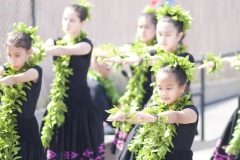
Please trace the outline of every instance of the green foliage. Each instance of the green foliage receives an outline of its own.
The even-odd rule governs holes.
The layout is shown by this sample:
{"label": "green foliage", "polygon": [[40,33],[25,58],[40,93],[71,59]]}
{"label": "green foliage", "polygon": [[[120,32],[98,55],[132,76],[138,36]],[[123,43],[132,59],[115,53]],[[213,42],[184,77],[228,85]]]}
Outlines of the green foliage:
{"label": "green foliage", "polygon": [[188,81],[192,81],[194,79],[195,73],[194,63],[192,63],[187,59],[190,57],[179,57],[173,54],[174,53],[167,54],[161,53],[159,60],[159,61],[154,64],[152,68],[153,71],[156,72],[162,67],[164,66],[173,67],[179,66],[183,71],[184,69],[185,75],[186,73],[187,79]]}
{"label": "green foliage", "polygon": [[[147,77],[145,77],[145,73],[147,73],[149,68],[148,64],[143,61],[139,63],[141,64],[136,65],[132,65],[133,70],[133,76],[130,78],[126,87],[126,91],[119,101],[120,103],[121,109],[116,108],[109,110],[110,116],[113,115],[118,112],[123,112],[127,117],[127,119],[131,119],[133,115],[130,113],[138,109],[142,109],[143,107],[141,105],[145,91],[143,87],[143,83],[147,81]],[[145,54],[148,53],[147,47],[148,46],[143,43],[137,38],[136,40],[131,47],[130,52],[133,52],[140,56]],[[114,126],[124,132],[128,132],[130,131],[132,127],[132,123],[126,122],[113,121],[113,126]],[[152,44],[157,41],[154,39],[153,41],[148,44],[154,45]],[[128,58],[128,55],[124,56]]]}
{"label": "green foliage", "polygon": [[[25,83],[19,83],[9,86],[0,85],[0,89],[2,92],[0,96],[2,104],[0,107],[0,159],[14,160],[21,159],[21,157],[17,155],[20,149],[18,140],[19,136],[16,131],[17,123],[17,112],[22,113],[21,107],[22,105],[22,101],[27,101],[26,93],[23,89],[31,90],[31,85],[30,81]],[[3,76],[9,76],[25,72],[30,68],[34,67],[43,60],[45,56],[44,52],[46,52],[42,48],[42,43],[40,40],[39,36],[36,35],[37,27],[26,27],[26,25],[22,23],[17,24],[13,24],[13,28],[14,28],[13,32],[23,32],[27,34],[32,38],[33,46],[38,49],[37,53],[32,55],[29,60],[22,69],[18,71],[14,70],[10,63],[5,63],[6,69]]]}
{"label": "green foliage", "polygon": [[214,64],[214,66],[212,67],[208,67],[207,71],[208,73],[215,72],[219,71],[222,66],[221,57],[222,56],[214,56],[212,52],[207,53],[208,56],[207,59],[205,59],[204,58],[203,63],[213,62]]}
{"label": "green foliage", "polygon": [[[107,44],[99,46],[99,47],[102,51],[107,53],[108,57],[111,57],[120,56],[118,55],[119,49],[112,44],[108,43],[110,44]],[[119,67],[122,67],[122,64],[114,63],[107,63],[111,66],[108,67],[113,68],[114,68],[115,71],[117,71]],[[101,62],[105,59],[102,57],[98,57],[97,60],[99,62]],[[125,56],[124,55],[120,55],[121,58],[125,58]]]}
{"label": "green foliage", "polygon": [[120,96],[113,84],[111,80],[102,76],[101,74],[91,69],[89,69],[88,73],[88,77],[91,79],[93,79],[97,81],[102,85],[106,92],[107,97],[110,99],[112,104],[114,105],[118,105],[119,103],[118,101]]}
{"label": "green foliage", "polygon": [[183,23],[183,30],[184,34],[189,28],[190,30],[190,26],[192,19],[192,18],[188,12],[183,9],[180,5],[172,6],[172,7],[167,3],[165,3],[165,5],[161,7],[160,6],[157,10],[157,14],[156,12],[158,20],[162,20],[160,19],[166,16],[168,16],[172,17],[173,20],[178,21]]}
{"label": "green foliage", "polygon": [[[47,109],[48,114],[42,119],[45,121],[41,134],[42,134],[41,139],[44,147],[49,147],[50,142],[54,133],[53,134],[53,129],[56,127],[60,127],[64,122],[65,120],[64,113],[67,112],[67,107],[64,101],[67,96],[66,92],[69,88],[66,85],[67,82],[69,82],[68,77],[73,74],[72,68],[69,67],[70,60],[70,56],[64,55],[62,56],[58,56],[58,57],[54,62],[53,66],[53,70],[55,73],[55,75],[50,93],[51,102],[48,104]],[[78,43],[81,39],[85,37],[87,35],[83,32],[82,31],[78,38],[72,40],[62,39],[56,42],[59,45],[70,45]]]}
{"label": "green foliage", "polygon": [[143,11],[144,14],[156,14],[156,9],[154,7],[146,6]]}
{"label": "green foliage", "polygon": [[[128,147],[129,150],[135,152],[137,160],[149,160],[156,159],[160,160],[165,159],[166,152],[170,152],[169,146],[170,147],[174,147],[173,145],[172,138],[177,135],[175,124],[168,124],[163,122],[168,118],[166,117],[160,117],[156,123],[148,123],[142,124],[138,130],[138,135],[134,137],[134,138],[131,142]],[[153,108],[151,104],[143,110],[143,112],[155,115],[162,112],[171,110],[178,111],[182,110],[183,107],[187,105],[191,105],[193,103],[188,99],[190,98],[190,94],[184,96],[178,99],[178,101],[170,106],[167,105],[160,100],[157,93],[157,91],[155,88],[153,96],[153,102],[155,105]]]}
{"label": "green foliage", "polygon": [[87,19],[91,20],[91,18],[90,9],[91,9],[93,5],[89,2],[87,1],[89,0],[78,0],[78,4],[83,7],[87,10]]}

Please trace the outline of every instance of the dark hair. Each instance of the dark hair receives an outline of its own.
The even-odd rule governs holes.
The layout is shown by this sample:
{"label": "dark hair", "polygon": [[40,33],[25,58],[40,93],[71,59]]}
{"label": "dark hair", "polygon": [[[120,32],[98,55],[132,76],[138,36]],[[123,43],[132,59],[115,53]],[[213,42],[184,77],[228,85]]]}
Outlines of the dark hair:
{"label": "dark hair", "polygon": [[81,22],[85,20],[86,20],[87,16],[88,16],[88,12],[86,8],[77,4],[74,4],[70,5],[66,8],[72,8],[77,14],[77,15]]}
{"label": "dark hair", "polygon": [[161,67],[159,70],[159,71],[167,73],[171,73],[174,74],[175,77],[177,81],[179,86],[184,86],[182,85],[186,84],[186,87],[184,92],[185,94],[189,92],[189,84],[187,82],[187,78],[186,74],[184,70],[178,66],[174,67],[170,67],[166,65],[166,66]]}
{"label": "dark hair", "polygon": [[170,16],[166,16],[162,17],[159,21],[160,22],[165,22],[172,23],[176,28],[178,32],[178,33],[183,32],[183,23],[179,21],[172,19],[172,17]]}
{"label": "dark hair", "polygon": [[155,14],[153,13],[144,13],[139,17],[149,17],[152,24],[156,27],[157,23],[157,18]]}
{"label": "dark hair", "polygon": [[30,48],[31,50],[32,45],[32,41],[31,37],[27,34],[23,32],[13,32],[9,34],[6,42],[5,46],[13,45],[18,48],[20,47],[25,49],[27,52]]}

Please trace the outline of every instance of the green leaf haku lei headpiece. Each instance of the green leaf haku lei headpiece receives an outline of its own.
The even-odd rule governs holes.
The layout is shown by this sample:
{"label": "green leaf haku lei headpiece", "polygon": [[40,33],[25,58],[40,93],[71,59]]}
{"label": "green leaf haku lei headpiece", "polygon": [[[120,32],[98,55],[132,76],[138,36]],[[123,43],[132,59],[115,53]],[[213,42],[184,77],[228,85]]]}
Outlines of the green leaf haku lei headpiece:
{"label": "green leaf haku lei headpiece", "polygon": [[92,69],[89,69],[88,74],[88,78],[93,79],[99,82],[105,90],[106,92],[107,97],[109,98],[112,104],[116,106],[117,105],[120,103],[118,101],[120,96],[113,84],[111,80],[102,76],[101,74],[96,71]]}
{"label": "green leaf haku lei headpiece", "polygon": [[[0,90],[3,92],[0,96],[2,104],[0,107],[1,112],[0,113],[0,159],[4,159],[11,160],[22,159],[17,155],[20,149],[18,140],[19,136],[16,131],[17,123],[17,112],[21,113],[22,101],[27,101],[25,89],[31,89],[31,85],[30,81],[25,83],[19,83],[9,86],[0,85]],[[31,56],[28,61],[22,69],[18,71],[14,70],[10,63],[5,63],[6,69],[3,76],[8,76],[17,74],[22,73],[26,71],[30,68],[34,67],[44,59],[45,55],[44,52],[46,51],[42,47],[43,42],[39,40],[41,39],[35,34],[39,27],[31,27],[33,26],[28,27],[23,23],[13,24],[13,28],[14,28],[13,32],[22,32],[30,36],[32,40],[32,46],[39,50]]]}
{"label": "green leaf haku lei headpiece", "polygon": [[[53,80],[52,89],[51,87],[50,94],[51,102],[48,104],[47,109],[47,115],[42,119],[45,121],[42,130],[41,135],[42,133],[41,139],[44,147],[49,147],[50,142],[54,133],[53,132],[54,127],[59,127],[63,124],[65,120],[64,113],[67,112],[67,107],[65,103],[64,102],[65,98],[67,97],[66,92],[69,88],[65,84],[70,81],[68,81],[68,77],[73,74],[72,68],[69,67],[70,60],[71,56],[66,55],[62,55],[57,57],[53,64],[53,71],[55,72],[55,76]],[[64,38],[57,41],[56,42],[57,45],[62,45],[62,46],[75,44],[81,41],[81,39],[85,38],[86,37],[86,33],[81,30],[80,34],[77,38],[73,39],[64,39]]]}
{"label": "green leaf haku lei headpiece", "polygon": [[188,12],[183,9],[180,5],[172,6],[171,6],[167,3],[165,3],[165,5],[161,7],[160,6],[157,10],[156,16],[157,14],[157,19],[160,20],[161,20],[161,18],[165,16],[169,16],[173,18],[172,19],[183,23],[183,30],[184,34],[189,28],[190,30],[190,26],[192,19],[192,18]]}
{"label": "green leaf haku lei headpiece", "polygon": [[[144,159],[148,160],[155,159],[161,160],[164,159],[167,152],[171,152],[169,147],[174,147],[172,140],[175,135],[177,135],[176,128],[176,124],[168,124],[163,122],[168,118],[166,117],[160,117],[156,123],[147,123],[142,125],[138,130],[138,134],[131,142],[128,147],[129,150],[135,152],[136,156],[136,159]],[[156,87],[153,94],[153,102],[146,107],[143,112],[155,115],[162,112],[172,110],[177,111],[181,111],[183,107],[188,105],[192,105],[192,103],[189,99],[191,94],[189,93],[181,97],[172,105],[168,105],[162,102],[158,95]],[[167,55],[162,55],[162,59],[157,63],[154,66],[152,70],[156,72],[163,66],[175,67],[178,66],[184,70],[186,74],[188,80],[193,80],[194,72],[195,71],[194,67],[194,63],[189,62],[187,56],[186,58],[178,57],[173,54],[165,54]]]}

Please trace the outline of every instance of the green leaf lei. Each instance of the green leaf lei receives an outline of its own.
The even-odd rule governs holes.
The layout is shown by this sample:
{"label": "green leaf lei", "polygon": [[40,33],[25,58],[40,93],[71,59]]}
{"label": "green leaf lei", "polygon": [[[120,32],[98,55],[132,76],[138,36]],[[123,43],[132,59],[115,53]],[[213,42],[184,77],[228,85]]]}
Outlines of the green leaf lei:
{"label": "green leaf lei", "polygon": [[[68,81],[68,77],[73,74],[72,68],[69,67],[70,60],[71,56],[66,55],[62,55],[57,57],[53,64],[53,71],[55,72],[55,76],[50,93],[51,102],[48,104],[47,109],[48,114],[42,119],[46,122],[44,122],[44,126],[43,126],[41,134],[42,134],[41,139],[44,147],[48,147],[54,133],[53,132],[54,127],[59,127],[63,124],[65,120],[64,113],[67,112],[67,107],[64,101],[67,96],[66,92],[69,88],[65,84],[70,81]],[[62,46],[75,44],[79,42],[84,38],[86,37],[86,32],[85,34],[82,30],[77,38],[71,40],[67,39],[61,39],[56,42],[57,45],[62,45]]]}
{"label": "green leaf lei", "polygon": [[91,69],[89,69],[88,73],[88,77],[91,79],[93,79],[97,81],[102,85],[106,92],[107,97],[108,97],[113,105],[118,105],[119,103],[118,101],[120,96],[113,84],[111,80],[102,76],[101,74]]}
{"label": "green leaf lei", "polygon": [[189,11],[185,11],[180,5],[172,6],[172,7],[167,3],[165,3],[165,5],[161,7],[160,6],[157,10],[157,13],[156,14],[159,21],[162,17],[167,16],[173,17],[171,18],[174,20],[179,21],[183,23],[183,30],[184,34],[189,28],[190,30],[190,26],[192,19],[192,18],[188,12]]}
{"label": "green leaf lei", "polygon": [[221,57],[222,56],[214,56],[212,52],[210,52],[206,55],[208,55],[207,59],[205,59],[204,58],[203,63],[213,62],[214,64],[214,66],[212,67],[208,67],[207,70],[208,73],[215,72],[219,71],[222,66]]}
{"label": "green leaf lei", "polygon": [[[138,135],[134,137],[134,138],[128,146],[128,150],[135,152],[137,160],[150,160],[155,159],[160,160],[165,159],[166,152],[170,152],[169,146],[170,147],[174,147],[173,145],[172,138],[177,135],[176,129],[176,125],[178,124],[171,124],[163,123],[163,121],[165,121],[167,117],[160,117],[156,123],[148,123],[141,125],[138,129]],[[155,115],[162,112],[171,110],[178,111],[183,110],[181,109],[185,106],[190,105],[193,103],[188,99],[190,98],[190,94],[184,96],[180,98],[179,98],[177,102],[169,106],[162,102],[159,98],[157,92],[156,88],[154,91],[153,99],[153,103],[157,105],[153,107],[149,106],[143,110],[143,112]]]}
{"label": "green leaf lei", "polygon": [[[121,109],[120,109],[116,107],[109,110],[106,112],[110,113],[110,116],[115,114],[118,112],[122,112],[127,115],[127,118],[131,118],[132,116],[130,112],[141,108],[144,107],[139,105],[141,104],[145,91],[143,87],[143,83],[147,81],[147,79],[144,75],[148,70],[148,64],[143,61],[139,63],[141,64],[136,65],[132,65],[133,69],[133,76],[130,78],[126,87],[127,91],[124,94],[119,100],[119,101],[121,105]],[[143,43],[137,38],[136,39],[131,48],[131,51],[137,54],[137,55],[141,55],[149,52],[146,47],[148,46]],[[125,122],[113,121],[112,125],[124,132],[128,132],[130,131],[132,127],[132,123]],[[153,43],[157,44],[155,43],[157,42],[155,39],[148,44],[149,45],[154,45]]]}
{"label": "green leaf lei", "polygon": [[[20,149],[18,140],[19,136],[16,131],[17,123],[17,112],[22,113],[21,107],[22,105],[22,101],[27,101],[25,89],[31,90],[31,85],[30,81],[25,83],[19,83],[9,86],[0,85],[0,89],[2,92],[0,96],[2,104],[0,107],[0,159],[4,159],[11,160],[21,159],[21,157],[17,155]],[[23,23],[13,24],[13,28],[14,28],[13,32],[23,32],[27,34],[31,37],[33,45],[39,51],[32,55],[29,60],[22,69],[18,71],[14,70],[10,63],[6,63],[5,65],[7,69],[4,72],[4,76],[9,76],[14,75],[25,72],[30,68],[34,67],[44,59],[45,55],[45,51],[42,47],[42,42],[37,34],[36,36],[37,27],[31,27],[33,26],[28,27]]]}

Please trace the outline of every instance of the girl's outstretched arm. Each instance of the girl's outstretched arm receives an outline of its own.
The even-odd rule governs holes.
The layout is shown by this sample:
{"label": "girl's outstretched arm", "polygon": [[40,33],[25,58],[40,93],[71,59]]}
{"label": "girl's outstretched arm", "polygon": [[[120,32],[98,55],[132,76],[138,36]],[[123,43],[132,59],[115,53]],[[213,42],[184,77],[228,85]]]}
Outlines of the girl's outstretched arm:
{"label": "girl's outstretched arm", "polygon": [[4,69],[1,65],[0,67],[0,76],[1,78],[4,74]]}
{"label": "girl's outstretched arm", "polygon": [[0,79],[0,83],[2,83],[6,86],[15,85],[13,84],[26,82],[33,81],[35,83],[37,83],[39,75],[37,70],[33,68],[31,68],[26,71],[27,72],[21,73],[14,75],[3,77]]}
{"label": "girl's outstretched arm", "polygon": [[88,54],[91,50],[92,48],[90,44],[86,42],[80,42],[80,43],[68,46],[62,46],[58,45],[47,47],[46,48],[46,54],[49,55],[55,56],[68,55],[84,55]]}
{"label": "girl's outstretched arm", "polygon": [[165,123],[173,123],[186,124],[193,123],[197,121],[197,114],[194,110],[187,108],[180,111],[169,111],[163,112],[158,114],[158,117],[162,117],[167,116],[167,121],[166,119]]}
{"label": "girl's outstretched arm", "polygon": [[153,123],[157,122],[159,116],[160,117],[167,117],[167,120],[162,122],[167,123],[175,123],[184,124],[193,123],[197,121],[197,115],[195,111],[191,109],[187,108],[181,111],[167,111],[160,113],[156,116],[146,113],[142,112],[138,112],[137,114],[137,118],[143,123]]}

